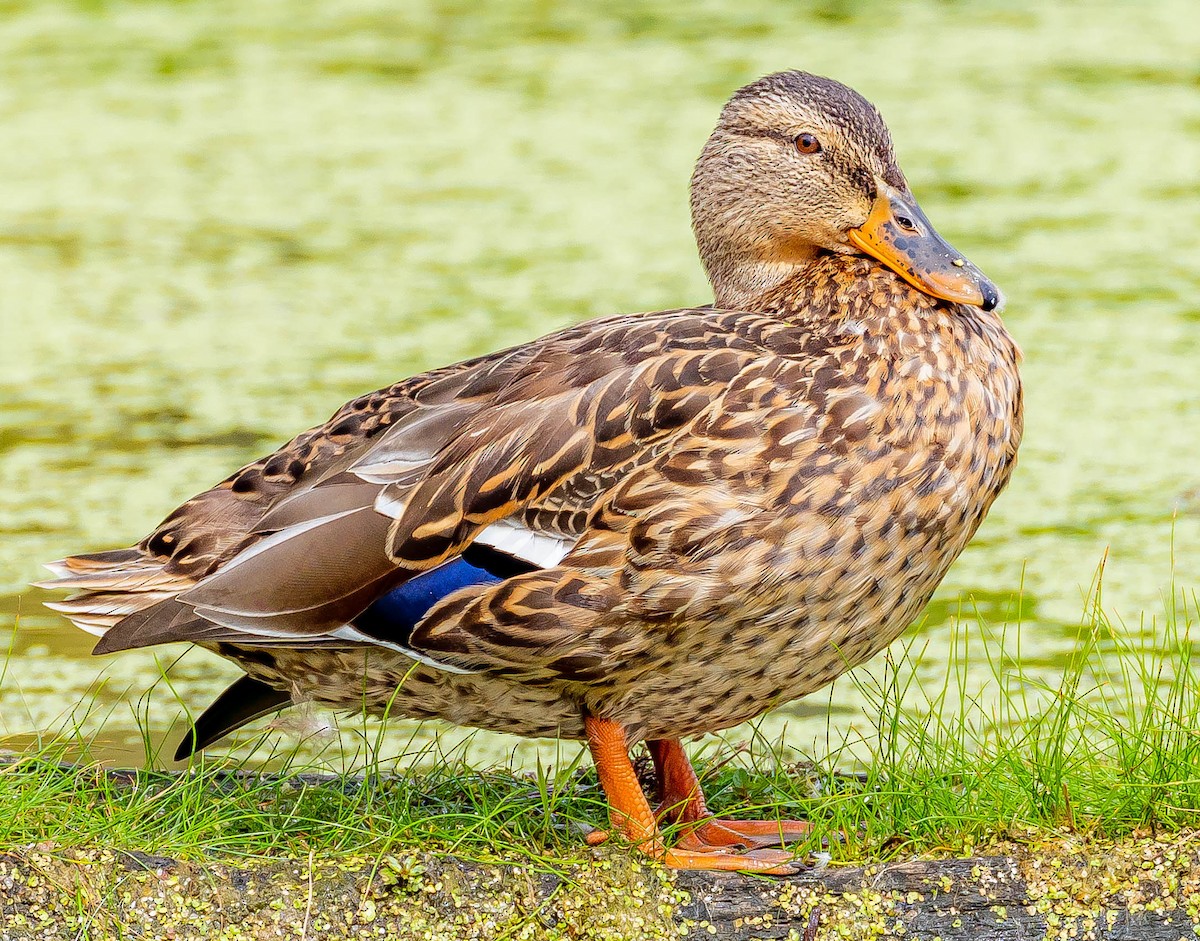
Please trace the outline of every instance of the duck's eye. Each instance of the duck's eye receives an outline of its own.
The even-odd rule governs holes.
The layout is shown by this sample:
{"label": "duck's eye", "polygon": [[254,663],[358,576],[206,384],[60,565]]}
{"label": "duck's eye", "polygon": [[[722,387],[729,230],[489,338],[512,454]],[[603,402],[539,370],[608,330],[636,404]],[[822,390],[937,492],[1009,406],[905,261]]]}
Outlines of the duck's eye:
{"label": "duck's eye", "polygon": [[798,151],[802,154],[809,155],[817,153],[821,151],[822,147],[820,142],[815,135],[806,132],[799,135],[795,138],[795,145]]}

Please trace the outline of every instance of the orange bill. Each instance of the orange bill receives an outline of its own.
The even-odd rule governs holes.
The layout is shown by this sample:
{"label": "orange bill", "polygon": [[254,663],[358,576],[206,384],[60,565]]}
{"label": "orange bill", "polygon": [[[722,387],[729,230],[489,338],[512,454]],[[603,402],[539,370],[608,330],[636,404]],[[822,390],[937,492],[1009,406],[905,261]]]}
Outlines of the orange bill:
{"label": "orange bill", "polygon": [[849,239],[854,246],[885,264],[922,292],[949,301],[977,306],[990,311],[1003,303],[1002,293],[981,271],[952,248],[934,229],[911,195],[881,184],[871,213],[864,225],[849,232]]}

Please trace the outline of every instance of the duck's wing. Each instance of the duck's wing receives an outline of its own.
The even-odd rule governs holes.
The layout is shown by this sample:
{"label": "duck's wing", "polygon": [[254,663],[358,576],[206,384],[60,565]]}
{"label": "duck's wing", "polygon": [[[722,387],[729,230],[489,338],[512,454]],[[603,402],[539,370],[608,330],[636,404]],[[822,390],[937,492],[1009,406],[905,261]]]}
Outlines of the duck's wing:
{"label": "duck's wing", "polygon": [[79,624],[101,635],[98,653],[175,640],[263,645],[394,643],[353,626],[356,618],[390,590],[458,561],[472,544],[527,569],[549,566],[573,547],[599,498],[624,474],[654,457],[722,392],[729,382],[762,352],[750,322],[757,316],[700,309],[615,318],[560,332],[529,346],[429,373],[350,403],[329,421],[185,504],[135,549],[67,559],[51,567],[61,577],[44,585],[79,589],[80,594],[56,606]]}
{"label": "duck's wing", "polygon": [[[820,407],[832,378],[812,365],[760,352],[724,381],[708,407],[651,460],[631,469],[599,500],[579,541],[557,562],[445,600],[415,627],[405,642],[429,661],[460,671],[499,673],[516,680],[619,683],[622,675],[650,673],[678,653],[681,644],[729,645],[728,624],[765,618],[779,606],[778,594],[791,577],[819,576],[829,561],[818,549],[828,537],[828,527],[818,512],[777,526],[779,507],[793,500],[817,503],[851,499],[838,475],[821,466],[821,451],[844,444],[857,400],[844,395],[828,415]],[[810,562],[788,571],[782,561],[795,561],[798,546],[812,546]],[[857,458],[846,457],[840,470],[858,468]]]}

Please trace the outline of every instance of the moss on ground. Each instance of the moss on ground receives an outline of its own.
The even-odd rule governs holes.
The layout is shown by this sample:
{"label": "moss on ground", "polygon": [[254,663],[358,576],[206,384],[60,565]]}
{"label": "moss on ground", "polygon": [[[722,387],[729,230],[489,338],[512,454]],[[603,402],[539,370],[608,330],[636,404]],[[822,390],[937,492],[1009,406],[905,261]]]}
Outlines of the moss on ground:
{"label": "moss on ground", "polygon": [[1178,937],[1192,934],[1200,921],[1200,833],[1181,834],[1100,844],[1067,834],[1026,844],[1005,843],[974,859],[919,860],[863,867],[833,868],[791,879],[769,880],[726,874],[672,873],[609,848],[557,875],[514,866],[411,853],[374,857],[348,856],[183,862],[136,852],[66,849],[44,843],[0,853],[0,939],[28,939],[153,937],[171,939],[421,939],[425,941],[473,941],[477,939],[657,939],[693,937],[864,939],[1017,937],[1018,925],[1049,938]]}
{"label": "moss on ground", "polygon": [[603,859],[572,869],[569,880],[512,866],[484,865],[415,855],[216,862],[204,865],[108,850],[63,852],[44,845],[0,856],[0,937],[20,939],[155,937],[266,941],[301,938],[344,939],[423,939],[429,941],[506,938],[571,938],[608,939],[680,937],[673,916],[684,897],[673,885],[670,873],[626,859]]}

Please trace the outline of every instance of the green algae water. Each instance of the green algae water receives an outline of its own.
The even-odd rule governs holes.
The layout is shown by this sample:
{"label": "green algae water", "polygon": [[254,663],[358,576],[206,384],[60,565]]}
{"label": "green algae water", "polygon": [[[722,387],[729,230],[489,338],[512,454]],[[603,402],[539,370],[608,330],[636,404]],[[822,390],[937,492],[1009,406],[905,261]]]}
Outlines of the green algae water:
{"label": "green algae water", "polygon": [[[1026,352],[1027,434],[1016,476],[922,618],[919,680],[937,678],[966,621],[1022,624],[1022,663],[1051,686],[1076,647],[1076,630],[1098,567],[1105,560],[1103,604],[1130,634],[1146,634],[1200,584],[1200,49],[1192,2],[1035,4],[914,2],[532,3],[143,3],[7,3],[0,25],[0,638],[0,748],[21,750],[47,731],[77,726],[101,761],[142,762],[144,728],[151,748],[180,734],[185,702],[198,711],[239,672],[225,661],[183,645],[92,659],[91,638],[40,606],[40,561],[134,543],[178,503],[324,418],[346,399],[414,372],[522,341],[587,317],[708,302],[689,229],[686,186],[692,163],[729,93],[765,72],[795,67],[830,75],[864,92],[888,119],[913,190],[940,231],[1007,291],[1009,327]],[[773,713],[760,730],[808,749],[873,724],[846,678],[831,691]],[[471,741],[475,760],[527,760],[552,746],[481,734]],[[398,749],[464,733],[393,722]],[[311,736],[326,756],[361,745],[361,722],[348,720],[340,744],[329,731]],[[284,748],[313,730],[311,720],[281,732]]]}

